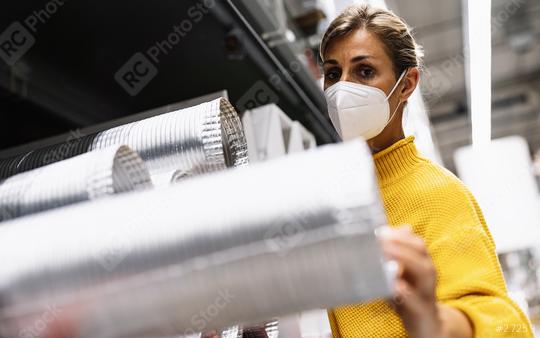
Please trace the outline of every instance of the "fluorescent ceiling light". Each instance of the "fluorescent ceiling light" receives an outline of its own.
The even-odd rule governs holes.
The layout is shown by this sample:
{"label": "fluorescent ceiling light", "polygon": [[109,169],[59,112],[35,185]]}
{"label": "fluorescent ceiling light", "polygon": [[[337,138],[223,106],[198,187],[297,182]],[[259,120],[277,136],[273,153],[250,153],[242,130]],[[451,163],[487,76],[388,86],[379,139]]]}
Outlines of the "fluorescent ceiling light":
{"label": "fluorescent ceiling light", "polygon": [[492,4],[491,0],[463,0],[463,8],[465,20],[465,42],[464,47],[467,63],[466,61],[468,97],[471,117],[472,131],[472,143],[474,147],[486,145],[490,143],[491,139],[491,63],[492,59],[491,28],[491,14]]}

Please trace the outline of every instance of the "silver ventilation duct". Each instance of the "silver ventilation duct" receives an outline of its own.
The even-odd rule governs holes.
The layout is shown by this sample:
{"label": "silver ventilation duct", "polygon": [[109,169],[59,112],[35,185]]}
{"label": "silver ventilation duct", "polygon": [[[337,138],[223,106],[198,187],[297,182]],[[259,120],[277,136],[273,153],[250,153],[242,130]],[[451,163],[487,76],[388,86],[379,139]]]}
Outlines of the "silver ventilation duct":
{"label": "silver ventilation duct", "polygon": [[145,164],[136,152],[125,146],[117,145],[100,150],[94,151],[10,177],[0,183],[0,221],[10,219],[88,200],[92,200],[105,196],[128,191],[138,190],[152,186],[149,173]]}
{"label": "silver ventilation duct", "polygon": [[231,104],[226,99],[222,98],[209,102],[113,128],[105,131],[71,140],[67,142],[32,151],[0,162],[0,177],[4,178],[93,150],[100,149],[116,144],[126,144],[141,155],[147,165],[155,185],[164,185],[170,182],[174,172],[181,171],[188,172],[192,175],[221,170],[230,167],[242,166],[248,164],[247,146],[240,119]]}
{"label": "silver ventilation duct", "polygon": [[229,327],[235,324],[261,323],[268,319],[309,309],[332,307],[389,295],[391,278],[373,230],[386,222],[378,191],[371,155],[365,144],[358,140],[344,144],[328,146],[244,168],[194,178],[172,186],[121,195],[51,211],[8,222],[0,228],[0,257],[10,257],[0,264],[0,338],[11,338],[30,334],[37,338],[67,337],[103,338],[172,336]]}

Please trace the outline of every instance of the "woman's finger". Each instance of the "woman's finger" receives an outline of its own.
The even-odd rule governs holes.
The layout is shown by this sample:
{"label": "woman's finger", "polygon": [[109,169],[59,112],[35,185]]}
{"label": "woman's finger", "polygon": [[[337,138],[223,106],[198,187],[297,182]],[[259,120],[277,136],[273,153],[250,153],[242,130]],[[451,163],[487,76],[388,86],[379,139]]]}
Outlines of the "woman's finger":
{"label": "woman's finger", "polygon": [[[436,317],[437,309],[436,301],[427,301],[415,291],[414,287],[409,284],[404,279],[398,279],[396,282],[395,293],[396,291],[396,298],[393,302],[393,306],[400,317],[408,333],[412,336],[426,336],[425,332],[433,332],[437,331],[434,326],[436,321],[425,320],[429,317]],[[432,337],[432,335],[426,335]]]}
{"label": "woman's finger", "polygon": [[402,245],[394,243],[383,245],[383,253],[390,259],[396,260],[402,267],[403,271],[401,276],[414,286],[420,289],[425,296],[431,296],[435,287],[436,273],[431,260],[429,256],[425,256],[412,249],[406,245]]}
{"label": "woman's finger", "polygon": [[402,244],[413,248],[423,255],[428,255],[427,248],[424,241],[419,237],[414,234],[407,226],[402,228],[390,229],[382,231],[379,237],[381,242],[393,242]]}
{"label": "woman's finger", "polygon": [[396,307],[396,310],[398,313],[411,312],[415,314],[419,314],[424,305],[423,304],[422,299],[417,293],[414,287],[408,283],[403,279],[396,279],[394,286],[394,299],[393,301]]}

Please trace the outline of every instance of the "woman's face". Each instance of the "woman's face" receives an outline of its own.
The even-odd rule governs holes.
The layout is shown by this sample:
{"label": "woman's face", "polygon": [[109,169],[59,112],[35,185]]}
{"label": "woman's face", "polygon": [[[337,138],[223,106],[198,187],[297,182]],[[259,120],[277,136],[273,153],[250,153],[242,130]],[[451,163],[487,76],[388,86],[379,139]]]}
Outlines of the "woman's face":
{"label": "woman's face", "polygon": [[[333,39],[329,45],[324,56],[325,60],[323,64],[324,76],[324,89],[326,89],[339,81],[348,81],[379,88],[388,95],[391,90],[394,86],[397,80],[392,61],[385,50],[384,46],[377,36],[365,30],[357,30],[349,34]],[[394,103],[392,99],[398,99],[400,95],[394,95],[390,99],[391,107],[395,107]]]}
{"label": "woman's face", "polygon": [[[324,74],[324,90],[340,81],[347,81],[375,87],[383,91],[387,96],[395,85],[400,74],[395,74],[393,64],[383,44],[377,36],[367,31],[360,29],[346,35],[333,39],[328,46],[324,56],[323,70]],[[391,112],[396,112],[394,117],[380,134],[367,141],[373,152],[378,152],[404,137],[402,122],[403,105],[414,90],[418,82],[419,74],[417,68],[411,68],[388,100]]]}

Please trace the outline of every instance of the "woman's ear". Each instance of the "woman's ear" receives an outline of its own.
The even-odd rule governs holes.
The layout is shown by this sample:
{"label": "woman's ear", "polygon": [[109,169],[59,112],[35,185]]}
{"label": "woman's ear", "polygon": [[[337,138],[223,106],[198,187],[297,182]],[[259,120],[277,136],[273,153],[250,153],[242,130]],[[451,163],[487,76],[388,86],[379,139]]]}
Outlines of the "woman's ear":
{"label": "woman's ear", "polygon": [[401,90],[400,97],[401,102],[407,102],[408,99],[412,94],[416,88],[419,82],[420,76],[419,71],[417,67],[413,67],[408,70],[407,73],[402,81],[403,81],[403,86]]}

